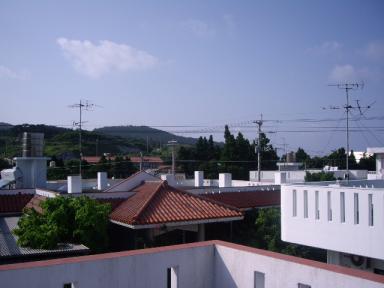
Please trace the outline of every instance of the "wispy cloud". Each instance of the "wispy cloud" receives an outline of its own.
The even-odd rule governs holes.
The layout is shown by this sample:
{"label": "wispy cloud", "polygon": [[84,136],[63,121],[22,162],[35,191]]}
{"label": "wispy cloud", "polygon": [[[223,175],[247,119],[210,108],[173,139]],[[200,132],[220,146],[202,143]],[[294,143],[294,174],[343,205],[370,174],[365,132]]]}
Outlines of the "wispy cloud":
{"label": "wispy cloud", "polygon": [[118,71],[122,72],[132,70],[140,70],[152,68],[159,62],[157,58],[145,51],[139,50],[128,45],[124,44],[118,44],[107,40],[101,41],[97,44],[93,44],[91,41],[72,40],[65,38],[58,38],[57,43],[71,62],[77,71],[92,78],[98,78],[103,75],[113,71]]}
{"label": "wispy cloud", "polygon": [[5,66],[1,65],[0,66],[0,78],[5,78],[17,80],[25,80],[29,78],[28,72],[24,70],[22,71],[15,71]]}
{"label": "wispy cloud", "polygon": [[365,68],[361,69],[358,69],[353,66],[349,64],[345,64],[347,65],[336,65],[332,70],[330,73],[329,78],[330,81],[341,82],[348,81],[359,82],[368,78],[370,78],[371,74],[369,70]]}
{"label": "wispy cloud", "polygon": [[205,22],[201,20],[197,19],[191,19],[181,23],[182,27],[193,34],[198,37],[209,37],[215,35],[215,30],[211,27]]}
{"label": "wispy cloud", "polygon": [[377,61],[384,62],[384,41],[381,41],[377,42],[373,42],[369,43],[365,49],[364,54],[370,59],[374,61]]}
{"label": "wispy cloud", "polygon": [[342,44],[336,41],[326,41],[321,44],[307,49],[307,52],[312,54],[323,55],[328,55],[334,53],[336,53],[340,51],[342,47]]}

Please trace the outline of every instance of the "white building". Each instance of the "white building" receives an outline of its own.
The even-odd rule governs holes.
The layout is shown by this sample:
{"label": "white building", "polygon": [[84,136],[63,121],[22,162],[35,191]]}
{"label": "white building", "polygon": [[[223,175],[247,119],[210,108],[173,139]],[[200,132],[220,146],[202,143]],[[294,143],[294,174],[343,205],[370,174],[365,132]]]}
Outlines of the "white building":
{"label": "white building", "polygon": [[[317,182],[293,184],[286,184],[281,186],[281,211],[282,219],[281,234],[282,240],[294,243],[326,249],[328,253],[328,263],[330,263],[367,270],[384,275],[384,180],[361,180],[360,181],[326,182]],[[379,154],[377,164],[377,179],[382,176],[383,158]]]}
{"label": "white building", "polygon": [[341,287],[356,288],[367,287],[378,288],[384,286],[384,276],[366,272],[267,251],[219,241],[204,242],[120,252],[33,262],[5,265],[0,265],[0,282],[2,286],[10,288],[17,287],[73,287],[77,288],[120,287],[141,287],[149,288],[153,287],[212,288],[252,287],[263,288],[297,287],[301,288],[322,287]]}

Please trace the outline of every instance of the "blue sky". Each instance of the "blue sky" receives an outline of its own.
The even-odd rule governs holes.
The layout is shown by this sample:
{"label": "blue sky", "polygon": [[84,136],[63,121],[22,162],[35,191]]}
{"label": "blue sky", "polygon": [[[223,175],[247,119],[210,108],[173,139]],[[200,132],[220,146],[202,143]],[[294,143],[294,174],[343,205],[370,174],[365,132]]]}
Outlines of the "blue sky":
{"label": "blue sky", "polygon": [[256,129],[252,127],[252,120],[259,119],[261,112],[265,120],[282,120],[265,122],[264,127],[275,146],[282,147],[285,142],[288,150],[296,150],[300,145],[312,154],[324,154],[345,144],[345,136],[342,130],[345,125],[343,110],[323,110],[322,107],[341,106],[345,103],[345,92],[327,84],[364,81],[364,88],[351,91],[351,101],[354,106],[359,98],[361,106],[374,105],[359,118],[357,110],[352,111],[357,119],[350,124],[359,131],[351,133],[351,149],[364,151],[367,146],[384,146],[384,140],[384,3],[380,1],[0,1],[0,84],[1,90],[0,121],[14,124],[39,123],[67,126],[78,120],[77,111],[67,107],[84,99],[100,106],[84,114],[87,129],[111,125],[190,126],[197,127],[158,127],[187,136],[208,135],[212,132],[216,140],[222,140],[223,124],[231,124],[233,132],[242,131],[250,140],[256,136]]}

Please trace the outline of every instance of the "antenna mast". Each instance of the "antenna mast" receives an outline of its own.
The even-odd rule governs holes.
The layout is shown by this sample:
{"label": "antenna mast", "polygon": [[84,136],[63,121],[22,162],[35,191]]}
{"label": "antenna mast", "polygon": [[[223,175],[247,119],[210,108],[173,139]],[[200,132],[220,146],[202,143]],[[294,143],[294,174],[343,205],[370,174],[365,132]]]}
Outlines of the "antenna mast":
{"label": "antenna mast", "polygon": [[172,141],[168,141],[168,147],[169,145],[172,149],[172,175],[175,175],[175,146],[177,145],[177,141],[175,140],[170,140]]}
{"label": "antenna mast", "polygon": [[[355,107],[349,104],[349,91],[351,90],[355,90],[359,88],[363,89],[363,83],[359,84],[360,83],[342,83],[338,84],[331,84],[327,86],[332,86],[336,87],[340,89],[344,89],[346,94],[346,105],[342,107],[330,107],[330,109],[339,109],[344,108],[346,112],[347,115],[346,120],[346,178],[348,182],[349,180],[349,114],[351,109],[359,109],[360,113],[362,113],[361,110],[362,106],[361,108],[358,101],[357,103],[358,107]],[[366,106],[368,107],[363,107],[369,109],[370,107],[371,106]]]}
{"label": "antenna mast", "polygon": [[260,120],[257,120],[252,123],[254,123],[258,125],[258,138],[257,147],[258,165],[258,176],[257,178],[259,183],[261,179],[261,127],[263,123],[262,117],[262,113],[260,116]]}
{"label": "antenna mast", "polygon": [[80,102],[69,106],[71,108],[78,108],[79,110],[79,122],[73,122],[73,125],[79,127],[79,154],[80,154],[79,172],[80,178],[82,175],[82,129],[82,125],[86,122],[82,120],[82,110],[90,111],[92,107],[96,106],[87,100],[84,101],[80,100]]}

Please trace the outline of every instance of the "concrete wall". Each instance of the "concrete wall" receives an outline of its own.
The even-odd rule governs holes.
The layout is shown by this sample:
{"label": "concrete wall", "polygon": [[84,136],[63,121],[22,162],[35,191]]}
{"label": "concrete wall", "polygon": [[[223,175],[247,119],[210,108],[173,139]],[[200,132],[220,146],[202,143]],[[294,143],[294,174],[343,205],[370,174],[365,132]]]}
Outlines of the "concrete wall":
{"label": "concrete wall", "polygon": [[[361,188],[329,186],[318,186],[313,183],[310,185],[282,185],[281,190],[281,209],[282,219],[281,234],[282,240],[290,242],[363,256],[380,259],[384,259],[384,188]],[[368,200],[369,194],[372,194],[373,210],[373,217],[374,221],[373,226],[369,226],[369,217]],[[345,223],[341,223],[341,206],[340,193],[344,191],[345,199]],[[355,224],[354,194],[357,193],[358,197],[359,223]],[[308,192],[308,218],[304,218],[304,191]],[[316,219],[315,194],[317,190],[319,194],[319,219]],[[332,220],[328,221],[328,192],[330,192],[331,202]],[[295,189],[297,197],[296,203],[297,211],[297,217],[293,216],[293,210],[294,202],[293,195]]]}
{"label": "concrete wall", "polygon": [[219,241],[210,241],[191,244],[122,252],[36,262],[5,265],[0,265],[0,279],[1,287],[11,288],[16,287],[63,287],[63,283],[73,283],[75,288],[126,287],[145,288],[150,287],[163,288],[167,287],[167,268],[174,267],[177,274],[177,288],[216,288],[255,287],[254,282],[255,271],[264,274],[265,285],[256,288],[298,287],[298,283],[306,284],[312,287],[344,287],[353,288],[370,287],[374,288],[383,287],[384,281],[384,276],[336,266],[304,259]]}
{"label": "concrete wall", "polygon": [[[0,267],[0,279],[1,287],[14,288],[27,287],[31,288],[52,287],[63,287],[63,283],[74,283],[74,288],[83,288],[90,287],[95,288],[108,287],[163,288],[167,288],[167,268],[178,266],[178,287],[193,288],[209,288],[213,287],[213,260],[214,246],[207,246],[195,248],[176,250],[166,250],[161,252],[149,253],[136,253],[136,255],[109,258],[91,261],[85,261],[59,264],[55,265],[35,267],[30,269],[21,269],[1,271]],[[86,256],[81,259],[88,259]]]}
{"label": "concrete wall", "polygon": [[215,288],[230,288],[234,287],[251,288],[255,288],[254,279],[255,272],[259,272],[264,273],[265,284],[265,288],[298,287],[298,283],[310,285],[312,287],[346,287],[350,288],[373,287],[383,287],[383,283],[376,283],[363,279],[339,273],[332,271],[331,265],[328,265],[329,270],[323,269],[319,267],[310,266],[281,259],[274,258],[250,252],[230,248],[224,246],[216,245],[217,252],[215,259]]}

